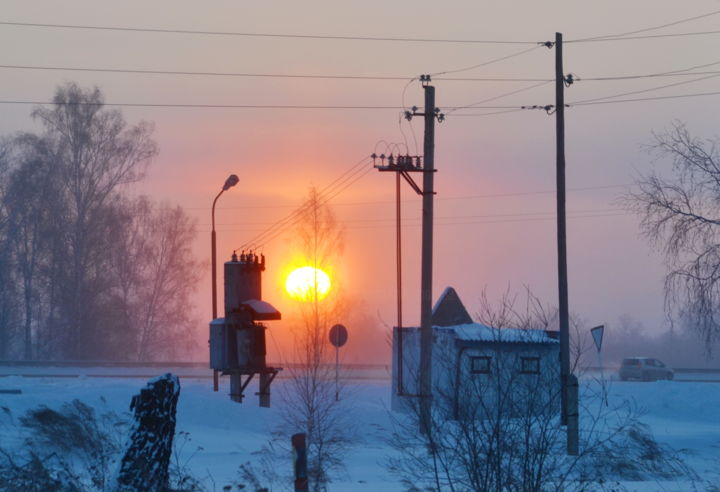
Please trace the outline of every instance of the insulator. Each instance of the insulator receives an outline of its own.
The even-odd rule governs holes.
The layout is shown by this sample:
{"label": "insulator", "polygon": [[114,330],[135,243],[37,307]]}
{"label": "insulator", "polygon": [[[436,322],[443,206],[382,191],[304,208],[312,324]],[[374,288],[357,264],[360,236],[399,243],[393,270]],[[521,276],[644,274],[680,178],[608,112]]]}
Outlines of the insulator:
{"label": "insulator", "polygon": [[391,153],[388,157],[388,164],[389,166],[393,166],[394,164],[394,158],[392,154]]}

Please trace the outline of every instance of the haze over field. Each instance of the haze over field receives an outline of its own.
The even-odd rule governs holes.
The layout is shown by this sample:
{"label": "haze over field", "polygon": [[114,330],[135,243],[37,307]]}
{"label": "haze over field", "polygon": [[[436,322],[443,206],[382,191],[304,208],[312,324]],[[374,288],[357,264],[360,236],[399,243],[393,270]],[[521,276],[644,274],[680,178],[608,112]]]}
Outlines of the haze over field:
{"label": "haze over field", "polygon": [[[493,297],[527,286],[545,303],[557,305],[555,202],[555,119],[543,111],[510,109],[554,103],[554,52],[539,44],[562,32],[566,41],[564,67],[578,80],[566,90],[569,307],[590,325],[614,325],[623,314],[642,324],[649,335],[667,330],[663,309],[664,260],[639,234],[638,218],[617,204],[637,176],[649,171],[652,158],[642,147],[677,120],[700,139],[717,136],[717,95],[695,96],[717,91],[717,35],[569,42],[590,37],[632,32],[716,11],[718,1],[548,2],[345,2],[200,3],[171,1],[104,4],[87,1],[31,3],[5,0],[0,18],[0,43],[7,48],[0,58],[2,81],[0,135],[39,128],[28,116],[35,104],[49,101],[58,85],[73,80],[83,87],[99,86],[108,104],[118,104],[128,122],[153,121],[160,151],[144,181],[132,191],[180,205],[197,220],[199,234],[192,250],[207,265],[195,298],[200,321],[196,339],[205,341],[210,312],[210,205],[229,173],[237,173],[241,182],[221,197],[216,212],[219,262],[304,202],[312,185],[322,190],[372,152],[389,152],[384,142],[406,144],[410,154],[422,154],[422,120],[402,121],[400,111],[424,104],[419,74],[433,73],[438,105],[448,116],[436,129],[435,269],[433,299],[451,284],[473,314],[483,288]],[[387,362],[386,327],[396,323],[395,292],[394,179],[375,171],[368,160],[358,177],[329,203],[345,233],[344,254],[332,270],[333,287],[351,302],[353,315],[344,322],[350,330],[349,361]],[[419,325],[420,199],[405,185],[403,191],[404,322]],[[256,245],[267,259],[263,296],[290,319],[295,309],[283,286],[295,258],[290,227],[271,241]],[[668,34],[717,30],[717,15],[643,33]],[[288,321],[271,323],[270,360],[289,350]],[[519,41],[515,44],[305,38],[301,36]],[[381,80],[241,76],[236,74],[354,76],[387,77]],[[597,80],[615,77],[682,71],[701,66],[690,76]],[[384,109],[300,109],[287,106],[388,107]],[[77,29],[60,25],[119,27],[137,30]],[[206,34],[151,32],[143,29],[202,31]],[[680,95],[691,97],[637,101],[627,100]],[[23,26],[11,23],[53,24],[57,27]],[[574,104],[595,99],[614,104]],[[283,106],[239,109],[232,105]],[[207,357],[202,343],[197,358]],[[72,68],[122,71],[77,71]],[[293,38],[257,34],[299,35]]]}

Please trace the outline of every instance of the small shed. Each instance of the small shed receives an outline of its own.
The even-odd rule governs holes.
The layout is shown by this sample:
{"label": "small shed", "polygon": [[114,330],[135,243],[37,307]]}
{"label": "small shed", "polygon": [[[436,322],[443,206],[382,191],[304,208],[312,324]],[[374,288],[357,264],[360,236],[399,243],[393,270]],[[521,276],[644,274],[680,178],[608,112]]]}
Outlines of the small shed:
{"label": "small shed", "polygon": [[[543,392],[532,396],[533,405],[543,402],[547,405],[555,405],[553,396],[559,388],[560,354],[557,332],[543,330],[489,327],[473,321],[454,289],[449,286],[439,298],[432,311],[433,336],[432,359],[432,401],[445,405],[449,414],[457,416],[461,408],[480,404],[489,409],[499,401],[514,401],[512,412],[521,412],[526,391]],[[395,327],[393,331],[392,395],[391,406],[394,411],[407,411],[416,400],[419,392],[420,327]]]}

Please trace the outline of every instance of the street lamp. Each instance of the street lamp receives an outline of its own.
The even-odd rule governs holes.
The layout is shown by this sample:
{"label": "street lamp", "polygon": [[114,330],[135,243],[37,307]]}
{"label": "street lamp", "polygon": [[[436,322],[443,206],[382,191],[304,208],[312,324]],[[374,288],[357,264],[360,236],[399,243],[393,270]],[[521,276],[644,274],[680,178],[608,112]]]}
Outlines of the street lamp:
{"label": "street lamp", "polygon": [[[236,185],[239,181],[238,175],[231,174],[226,180],[221,190],[215,198],[213,202],[211,216],[212,220],[211,239],[211,267],[212,289],[212,318],[213,320],[217,318],[217,300],[216,277],[216,243],[215,220],[215,206],[218,199],[222,194],[223,192]],[[218,391],[218,370],[213,370],[213,377],[214,391]]]}

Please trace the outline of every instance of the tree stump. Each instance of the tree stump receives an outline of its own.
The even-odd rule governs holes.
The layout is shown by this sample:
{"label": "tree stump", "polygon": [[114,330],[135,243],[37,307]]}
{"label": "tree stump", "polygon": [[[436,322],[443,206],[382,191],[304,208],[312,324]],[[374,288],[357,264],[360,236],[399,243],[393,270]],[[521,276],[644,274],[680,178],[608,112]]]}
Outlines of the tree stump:
{"label": "tree stump", "polygon": [[168,468],[171,455],[176,419],[176,407],[180,389],[179,379],[168,372],[163,376],[150,380],[145,388],[132,398],[130,409],[134,411],[134,419],[128,444],[117,474],[115,492],[164,492],[168,489],[169,475]]}

